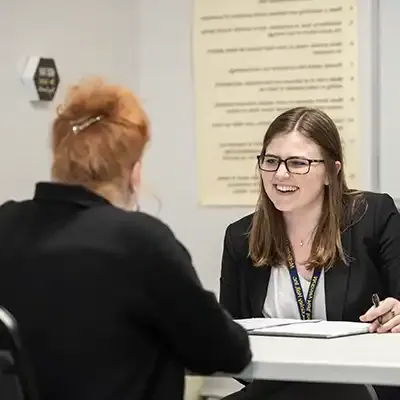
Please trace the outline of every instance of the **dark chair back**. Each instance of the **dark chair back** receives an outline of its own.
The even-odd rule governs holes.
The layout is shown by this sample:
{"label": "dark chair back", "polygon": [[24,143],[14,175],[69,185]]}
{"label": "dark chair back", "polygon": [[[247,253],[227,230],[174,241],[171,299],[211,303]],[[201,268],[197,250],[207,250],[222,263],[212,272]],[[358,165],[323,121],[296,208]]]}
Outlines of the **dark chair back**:
{"label": "dark chair back", "polygon": [[17,323],[12,314],[2,307],[0,307],[0,400],[39,400],[38,392],[36,386],[32,370],[27,356],[23,349]]}

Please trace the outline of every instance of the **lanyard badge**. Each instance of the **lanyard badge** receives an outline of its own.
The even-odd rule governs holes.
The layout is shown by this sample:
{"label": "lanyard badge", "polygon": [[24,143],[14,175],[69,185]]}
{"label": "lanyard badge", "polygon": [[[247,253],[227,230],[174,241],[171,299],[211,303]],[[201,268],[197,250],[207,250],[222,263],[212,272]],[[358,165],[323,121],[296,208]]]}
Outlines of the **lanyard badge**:
{"label": "lanyard badge", "polygon": [[312,277],[307,295],[307,298],[305,298],[303,292],[298,273],[296,267],[293,255],[291,248],[288,243],[286,248],[287,252],[287,257],[288,267],[293,289],[298,307],[300,316],[302,320],[312,320],[312,313],[313,301],[315,294],[316,287],[321,274],[321,269],[315,269]]}

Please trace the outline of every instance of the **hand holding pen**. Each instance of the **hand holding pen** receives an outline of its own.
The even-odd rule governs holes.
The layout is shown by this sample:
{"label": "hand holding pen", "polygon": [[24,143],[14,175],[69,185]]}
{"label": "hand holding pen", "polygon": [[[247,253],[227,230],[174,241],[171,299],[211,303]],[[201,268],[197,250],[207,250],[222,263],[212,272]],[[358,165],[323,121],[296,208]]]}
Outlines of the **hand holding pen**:
{"label": "hand holding pen", "polygon": [[390,297],[380,301],[378,294],[372,294],[372,301],[373,305],[364,315],[360,316],[360,321],[365,322],[371,322],[370,332],[376,332],[380,333],[389,332],[400,332],[400,302],[396,299]]}

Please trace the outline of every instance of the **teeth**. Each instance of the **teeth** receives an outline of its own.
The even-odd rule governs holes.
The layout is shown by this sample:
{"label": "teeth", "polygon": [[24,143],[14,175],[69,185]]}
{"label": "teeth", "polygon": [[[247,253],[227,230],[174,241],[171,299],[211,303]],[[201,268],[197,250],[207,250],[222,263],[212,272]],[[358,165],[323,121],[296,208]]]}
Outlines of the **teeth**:
{"label": "teeth", "polygon": [[298,188],[294,186],[288,186],[280,185],[276,185],[276,187],[279,191],[286,192],[293,192],[297,190]]}

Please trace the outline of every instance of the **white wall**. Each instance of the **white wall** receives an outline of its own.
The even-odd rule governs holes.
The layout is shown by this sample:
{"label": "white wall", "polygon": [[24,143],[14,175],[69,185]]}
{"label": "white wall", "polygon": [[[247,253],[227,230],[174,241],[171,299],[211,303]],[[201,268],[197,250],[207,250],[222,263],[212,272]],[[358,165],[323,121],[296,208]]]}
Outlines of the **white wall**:
{"label": "white wall", "polygon": [[175,0],[164,1],[152,0],[140,0],[140,20],[139,77],[140,93],[143,98],[153,124],[153,142],[148,153],[145,167],[148,181],[162,201],[161,217],[172,226],[177,235],[190,250],[199,274],[205,286],[217,292],[224,229],[229,223],[251,211],[251,209],[239,208],[199,208],[197,200],[195,135],[194,126],[194,100],[191,65],[191,36],[192,6],[191,1]]}
{"label": "white wall", "polygon": [[27,100],[19,77],[27,56],[34,55],[54,57],[58,66],[61,77],[61,85],[58,96],[62,94],[66,85],[87,74],[99,74],[135,88],[137,75],[137,55],[135,51],[137,39],[136,4],[134,0],[118,0],[118,8],[113,0],[87,0],[68,2],[49,0],[38,0],[31,2],[24,0],[3,1],[0,7],[0,44],[1,52],[0,75],[0,202],[10,197],[21,198],[32,195],[34,182],[49,177],[49,125],[54,105],[47,107],[33,107]]}
{"label": "white wall", "polygon": [[381,135],[379,169],[382,190],[383,190],[394,196],[398,206],[400,206],[400,184],[398,164],[400,144],[399,121],[399,104],[400,82],[399,74],[400,70],[400,59],[399,44],[400,30],[399,26],[400,12],[400,2],[392,0],[380,0],[379,26],[380,44],[380,54],[381,62],[379,74],[380,92],[379,96],[380,130]]}

